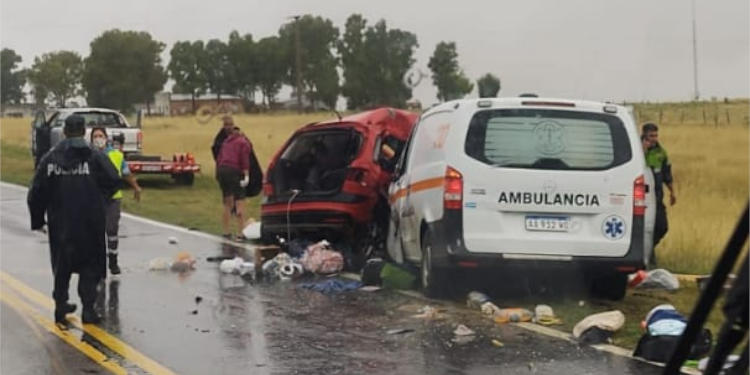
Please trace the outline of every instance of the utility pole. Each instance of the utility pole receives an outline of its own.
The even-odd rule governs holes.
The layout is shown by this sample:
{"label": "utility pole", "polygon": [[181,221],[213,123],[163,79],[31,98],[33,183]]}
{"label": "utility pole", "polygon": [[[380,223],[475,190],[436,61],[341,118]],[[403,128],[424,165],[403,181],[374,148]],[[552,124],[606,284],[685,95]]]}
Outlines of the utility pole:
{"label": "utility pole", "polygon": [[693,57],[693,68],[694,90],[694,100],[699,100],[698,79],[697,56],[696,28],[695,2],[695,0],[692,0],[692,35]]}
{"label": "utility pole", "polygon": [[296,64],[296,87],[298,110],[299,113],[302,113],[303,109],[302,100],[302,96],[303,92],[302,87],[301,58],[300,51],[301,49],[300,40],[299,23],[300,15],[295,15],[297,16],[293,16],[295,25],[295,50],[296,58],[295,56]]}

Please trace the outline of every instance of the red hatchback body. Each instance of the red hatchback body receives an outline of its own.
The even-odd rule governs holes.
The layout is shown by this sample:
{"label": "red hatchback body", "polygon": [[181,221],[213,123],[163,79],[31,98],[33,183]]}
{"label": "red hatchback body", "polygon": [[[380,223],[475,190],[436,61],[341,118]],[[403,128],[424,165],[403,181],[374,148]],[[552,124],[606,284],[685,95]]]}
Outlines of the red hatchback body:
{"label": "red hatchback body", "polygon": [[311,240],[327,239],[331,240],[362,239],[376,231],[380,220],[387,224],[388,216],[387,190],[395,165],[417,119],[418,114],[391,108],[380,108],[334,120],[310,124],[297,130],[271,160],[265,177],[261,213],[262,235],[265,240],[271,241],[278,237],[286,239],[301,237]]}

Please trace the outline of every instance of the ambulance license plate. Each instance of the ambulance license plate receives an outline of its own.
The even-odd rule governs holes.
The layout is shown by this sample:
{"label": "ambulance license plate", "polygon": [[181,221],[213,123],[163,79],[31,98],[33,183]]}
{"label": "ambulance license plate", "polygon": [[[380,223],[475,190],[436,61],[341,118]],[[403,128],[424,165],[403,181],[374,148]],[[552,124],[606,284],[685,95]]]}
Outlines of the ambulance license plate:
{"label": "ambulance license plate", "polygon": [[537,231],[560,232],[568,232],[569,230],[570,218],[561,216],[526,216],[525,221],[525,227],[527,231]]}

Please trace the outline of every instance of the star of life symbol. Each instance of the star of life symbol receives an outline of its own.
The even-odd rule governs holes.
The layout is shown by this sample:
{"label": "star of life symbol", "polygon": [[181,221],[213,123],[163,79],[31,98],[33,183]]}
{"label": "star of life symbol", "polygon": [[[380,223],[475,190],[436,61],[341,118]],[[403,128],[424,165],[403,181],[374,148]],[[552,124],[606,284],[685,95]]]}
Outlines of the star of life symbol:
{"label": "star of life symbol", "polygon": [[604,221],[602,228],[603,234],[608,238],[612,240],[616,240],[622,238],[625,233],[625,223],[623,219],[615,215],[607,217]]}

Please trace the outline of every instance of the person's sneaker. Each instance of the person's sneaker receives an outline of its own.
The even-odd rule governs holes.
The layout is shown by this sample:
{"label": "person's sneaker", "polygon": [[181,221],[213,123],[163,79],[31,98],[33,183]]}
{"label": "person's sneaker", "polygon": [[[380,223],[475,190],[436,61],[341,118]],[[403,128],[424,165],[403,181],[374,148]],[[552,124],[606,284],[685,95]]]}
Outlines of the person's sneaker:
{"label": "person's sneaker", "polygon": [[118,259],[117,254],[108,254],[109,266],[110,273],[113,275],[117,275],[121,273],[121,270],[118,265]]}
{"label": "person's sneaker", "polygon": [[71,303],[66,303],[61,306],[56,307],[54,314],[55,319],[55,323],[65,323],[65,316],[70,313],[72,313],[76,310],[77,306]]}
{"label": "person's sneaker", "polygon": [[82,313],[82,322],[85,324],[97,324],[101,323],[102,319],[102,316],[96,312],[93,308],[89,309],[84,308],[83,312]]}

